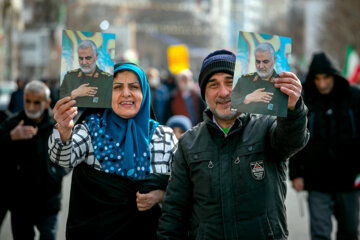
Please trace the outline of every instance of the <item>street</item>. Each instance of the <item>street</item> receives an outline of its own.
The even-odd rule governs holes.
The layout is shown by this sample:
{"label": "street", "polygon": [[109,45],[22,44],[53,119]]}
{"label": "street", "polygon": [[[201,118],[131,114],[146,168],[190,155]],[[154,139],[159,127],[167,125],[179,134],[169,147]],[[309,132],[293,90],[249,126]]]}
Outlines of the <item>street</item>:
{"label": "street", "polygon": [[[291,184],[288,180],[288,192],[286,201],[288,221],[289,235],[289,240],[306,240],[310,239],[309,234],[309,227],[307,207],[306,198],[306,193],[297,194],[291,187]],[[68,207],[70,186],[71,180],[71,174],[70,174],[64,178],[63,183],[63,190],[62,209],[59,215],[59,221],[57,237],[58,240],[65,240],[65,230]],[[1,229],[0,236],[0,240],[12,240],[11,230],[10,225],[9,212],[6,218]],[[333,240],[335,235],[333,230]],[[304,214],[301,217],[301,211]]]}

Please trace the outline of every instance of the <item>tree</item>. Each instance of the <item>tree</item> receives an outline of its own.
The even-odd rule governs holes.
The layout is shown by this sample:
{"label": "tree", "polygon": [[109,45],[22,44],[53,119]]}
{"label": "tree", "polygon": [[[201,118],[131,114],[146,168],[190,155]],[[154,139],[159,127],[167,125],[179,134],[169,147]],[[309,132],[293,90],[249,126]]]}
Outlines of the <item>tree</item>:
{"label": "tree", "polygon": [[346,51],[347,44],[351,44],[357,52],[360,52],[360,0],[349,0],[345,1],[339,0],[333,0],[329,7],[324,15],[323,26],[320,30],[321,32],[319,42],[323,48],[327,53],[338,61],[340,67],[343,68],[345,63]]}

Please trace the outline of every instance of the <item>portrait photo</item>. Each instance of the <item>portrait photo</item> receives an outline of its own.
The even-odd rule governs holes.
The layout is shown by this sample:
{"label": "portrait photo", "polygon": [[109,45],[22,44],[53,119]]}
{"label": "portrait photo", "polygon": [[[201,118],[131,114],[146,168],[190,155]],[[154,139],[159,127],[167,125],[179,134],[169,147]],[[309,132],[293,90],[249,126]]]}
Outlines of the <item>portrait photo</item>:
{"label": "portrait photo", "polygon": [[90,32],[67,30],[63,30],[62,37],[60,90],[60,98],[71,96],[76,102],[76,107],[99,108],[111,108],[113,79],[115,48],[115,34],[111,33]]}
{"label": "portrait photo", "polygon": [[231,107],[233,111],[270,115],[282,117],[287,117],[288,96],[280,91],[280,89],[274,86],[274,80],[278,77],[279,72],[290,71],[289,60],[291,56],[291,38],[275,35],[259,33],[245,32],[240,31],[239,34],[236,56],[236,62],[235,67],[231,101]]}

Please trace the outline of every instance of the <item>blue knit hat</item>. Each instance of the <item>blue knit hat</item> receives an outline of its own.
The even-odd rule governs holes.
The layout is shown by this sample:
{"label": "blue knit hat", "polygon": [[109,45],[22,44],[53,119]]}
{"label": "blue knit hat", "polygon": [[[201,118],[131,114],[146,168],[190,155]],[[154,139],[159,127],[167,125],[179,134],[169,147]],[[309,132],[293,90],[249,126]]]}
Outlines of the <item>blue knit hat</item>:
{"label": "blue knit hat", "polygon": [[184,133],[192,127],[192,123],[190,119],[186,116],[182,115],[175,115],[171,117],[170,117],[166,123],[167,126],[172,128],[177,127],[181,128],[183,131]]}
{"label": "blue knit hat", "polygon": [[209,79],[212,75],[216,73],[221,72],[227,73],[233,75],[235,66],[236,57],[234,53],[224,49],[220,50],[217,50],[209,54],[203,61],[199,77],[199,84],[201,91],[201,96],[205,101],[205,91],[206,85]]}

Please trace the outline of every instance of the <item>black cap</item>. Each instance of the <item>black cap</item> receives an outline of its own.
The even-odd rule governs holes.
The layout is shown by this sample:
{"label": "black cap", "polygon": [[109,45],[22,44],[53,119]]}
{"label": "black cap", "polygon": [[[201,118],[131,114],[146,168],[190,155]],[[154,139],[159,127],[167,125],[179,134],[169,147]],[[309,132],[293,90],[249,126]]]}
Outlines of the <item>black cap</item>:
{"label": "black cap", "polygon": [[201,96],[204,101],[205,99],[205,91],[206,85],[209,79],[212,75],[216,73],[221,72],[227,73],[233,75],[235,66],[236,57],[234,53],[224,49],[220,50],[217,50],[209,54],[203,61],[199,77],[199,84],[201,92]]}

